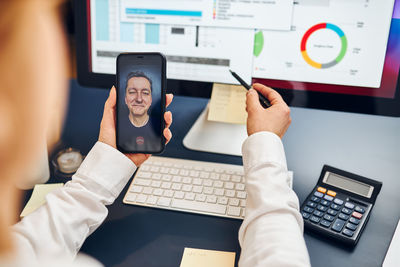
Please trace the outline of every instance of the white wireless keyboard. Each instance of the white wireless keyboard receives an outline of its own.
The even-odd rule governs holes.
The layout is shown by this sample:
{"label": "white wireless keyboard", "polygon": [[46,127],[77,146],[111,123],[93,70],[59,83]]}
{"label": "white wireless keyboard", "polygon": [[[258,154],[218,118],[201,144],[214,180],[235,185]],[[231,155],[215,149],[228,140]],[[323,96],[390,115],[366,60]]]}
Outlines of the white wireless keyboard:
{"label": "white wireless keyboard", "polygon": [[216,216],[239,219],[243,219],[245,214],[246,200],[246,195],[243,171],[243,166],[237,165],[223,164],[153,156],[139,167],[122,203],[157,208]]}

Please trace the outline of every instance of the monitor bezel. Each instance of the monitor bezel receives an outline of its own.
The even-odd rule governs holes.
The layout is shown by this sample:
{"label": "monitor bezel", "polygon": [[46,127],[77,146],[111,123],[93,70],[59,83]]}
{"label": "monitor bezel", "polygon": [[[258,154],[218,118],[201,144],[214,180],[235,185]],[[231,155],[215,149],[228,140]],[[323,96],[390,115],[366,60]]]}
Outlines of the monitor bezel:
{"label": "monitor bezel", "polygon": [[[388,116],[400,117],[400,68],[394,98],[373,97],[367,96],[353,95],[312,91],[302,91],[294,89],[274,88],[282,95],[284,99],[290,106],[317,109],[338,111]],[[110,89],[115,82],[115,75],[95,73],[91,71],[90,53],[91,41],[88,37],[90,36],[88,25],[90,17],[89,11],[87,8],[87,1],[74,1],[76,48],[77,80],[83,86],[103,88]],[[203,97],[209,97],[211,94],[212,83],[185,81],[181,81],[168,79],[168,86],[174,83],[174,87],[185,87],[185,84],[190,84],[191,95]],[[263,79],[252,79],[256,82],[262,82]],[[179,90],[167,90],[180,94]],[[196,87],[201,87],[201,90],[196,90]],[[196,91],[200,92],[197,95]]]}

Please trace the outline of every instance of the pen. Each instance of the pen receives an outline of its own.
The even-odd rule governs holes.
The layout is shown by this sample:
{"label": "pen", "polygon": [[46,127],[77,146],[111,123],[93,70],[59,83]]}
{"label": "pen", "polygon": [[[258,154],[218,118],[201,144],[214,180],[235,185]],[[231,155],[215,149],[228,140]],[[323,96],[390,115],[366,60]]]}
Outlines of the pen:
{"label": "pen", "polygon": [[[230,72],[237,81],[248,90],[249,90],[253,87],[249,85],[240,77],[240,76],[231,70],[229,70]],[[260,103],[265,109],[271,106],[271,105],[268,99],[264,97],[261,93],[256,90],[259,96],[259,99]]]}

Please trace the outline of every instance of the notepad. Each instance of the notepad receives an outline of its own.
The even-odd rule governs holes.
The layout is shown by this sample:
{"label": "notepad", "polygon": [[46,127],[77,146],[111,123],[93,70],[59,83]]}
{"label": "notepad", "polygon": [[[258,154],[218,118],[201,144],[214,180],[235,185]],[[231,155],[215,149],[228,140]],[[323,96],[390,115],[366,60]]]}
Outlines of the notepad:
{"label": "notepad", "polygon": [[208,116],[208,121],[215,121],[228,123],[241,124],[246,124],[247,117],[246,106],[246,94],[247,90],[243,86],[222,84],[214,83],[213,87]]}
{"label": "notepad", "polygon": [[400,258],[399,252],[400,250],[400,219],[399,221],[394,234],[390,245],[386,255],[382,266],[385,267],[392,267],[399,266]]}
{"label": "notepad", "polygon": [[24,208],[20,215],[21,218],[25,216],[26,216],[34,211],[45,203],[46,203],[46,198],[45,200],[46,195],[54,190],[63,186],[63,183],[56,183],[54,184],[36,184],[34,188],[31,196],[28,202]]}
{"label": "notepad", "polygon": [[205,267],[203,266],[212,267],[234,267],[235,259],[235,252],[230,252],[211,250],[200,249],[190,248],[185,248],[180,266],[181,267]]}

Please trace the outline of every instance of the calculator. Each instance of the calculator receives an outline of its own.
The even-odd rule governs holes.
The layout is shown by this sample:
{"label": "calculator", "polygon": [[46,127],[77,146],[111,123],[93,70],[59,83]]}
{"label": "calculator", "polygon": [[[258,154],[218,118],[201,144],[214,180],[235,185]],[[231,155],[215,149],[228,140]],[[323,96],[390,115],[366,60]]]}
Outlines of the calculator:
{"label": "calculator", "polygon": [[382,186],[381,182],[370,179],[351,173],[326,165],[324,165],[319,179],[315,187],[301,206],[301,213],[304,220],[304,224],[306,229],[318,232],[320,234],[351,246],[356,245],[366,225],[377,197],[380,191]]}

